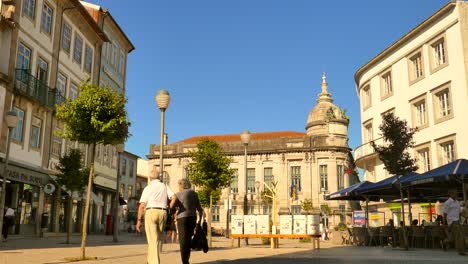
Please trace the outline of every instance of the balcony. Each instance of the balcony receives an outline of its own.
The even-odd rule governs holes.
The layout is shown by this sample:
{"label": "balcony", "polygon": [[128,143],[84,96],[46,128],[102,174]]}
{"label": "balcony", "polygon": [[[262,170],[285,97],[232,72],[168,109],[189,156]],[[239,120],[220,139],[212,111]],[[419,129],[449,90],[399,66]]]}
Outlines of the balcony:
{"label": "balcony", "polygon": [[[364,168],[366,163],[369,159],[374,159],[377,155],[377,154],[372,146],[371,141],[361,145],[354,150],[354,156],[355,162],[357,167],[362,168]],[[384,142],[382,137],[379,138],[372,141],[376,144],[377,145],[383,145]]]}
{"label": "balcony", "polygon": [[29,71],[25,69],[16,69],[16,78],[14,88],[15,92],[19,94],[27,97],[49,108],[53,108],[55,106],[56,98],[56,93],[55,89],[52,89],[46,84],[29,73]]}

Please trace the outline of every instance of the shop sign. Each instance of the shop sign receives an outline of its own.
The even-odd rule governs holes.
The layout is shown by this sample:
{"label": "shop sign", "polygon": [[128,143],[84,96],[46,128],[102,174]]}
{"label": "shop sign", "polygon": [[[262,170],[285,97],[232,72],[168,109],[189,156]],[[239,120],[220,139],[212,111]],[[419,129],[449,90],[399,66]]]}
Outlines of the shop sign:
{"label": "shop sign", "polygon": [[45,181],[45,176],[48,176],[47,175],[37,172],[26,169],[13,165],[9,165],[7,169],[7,173],[8,179],[15,181],[26,183],[33,185],[39,186],[46,182]]}

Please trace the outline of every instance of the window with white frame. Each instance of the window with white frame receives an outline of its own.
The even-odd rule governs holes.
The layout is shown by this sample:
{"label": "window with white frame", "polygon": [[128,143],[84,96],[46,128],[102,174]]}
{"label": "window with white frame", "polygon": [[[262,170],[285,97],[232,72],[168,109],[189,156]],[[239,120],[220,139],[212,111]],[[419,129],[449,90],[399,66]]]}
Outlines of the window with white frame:
{"label": "window with white frame", "polygon": [[255,193],[255,168],[248,168],[247,171],[247,192],[251,193]]}
{"label": "window with white frame", "polygon": [[369,108],[372,104],[371,97],[371,92],[370,85],[366,85],[362,90],[362,108],[365,109]]}
{"label": "window with white frame", "polygon": [[414,81],[419,79],[423,77],[424,75],[423,63],[422,56],[421,52],[417,52],[416,54],[409,58],[410,64],[410,81]]}
{"label": "window with white frame", "polygon": [[441,38],[431,45],[432,57],[432,66],[433,68],[437,68],[447,63],[446,49],[445,46],[445,39]]}
{"label": "window with white frame", "polygon": [[321,165],[319,166],[320,184],[320,191],[323,192],[328,191],[328,169],[327,165]]}
{"label": "window with white frame", "polygon": [[116,44],[117,43],[112,43],[112,52],[111,63],[114,68],[118,68],[115,66],[117,66],[118,58],[118,48]]}
{"label": "window with white frame", "polygon": [[31,56],[31,50],[26,46],[22,43],[19,43],[18,49],[17,62],[17,66],[15,66],[19,69],[22,69],[29,70],[30,66]]}
{"label": "window with white frame", "polygon": [[213,205],[212,210],[212,222],[219,222],[220,220],[220,209],[218,205]]}
{"label": "window with white frame", "polygon": [[232,194],[233,193],[238,193],[238,181],[239,177],[238,173],[238,169],[235,169],[232,177],[231,180],[230,186]]}
{"label": "window with white frame", "polygon": [[[61,157],[61,154],[63,142],[63,138],[57,135],[57,133],[54,133],[53,136],[52,153],[53,156],[57,157]],[[57,127],[56,126],[55,131],[61,131],[61,129]]]}
{"label": "window with white frame", "polygon": [[70,52],[71,48],[72,33],[72,29],[71,25],[66,22],[63,23],[62,34],[62,46],[61,44],[62,49],[68,53]]}
{"label": "window with white frame", "polygon": [[35,13],[35,0],[24,0],[23,5],[23,13],[25,16],[31,18],[29,19],[34,19]]}
{"label": "window with white frame", "polygon": [[53,10],[49,5],[44,2],[43,5],[41,20],[41,31],[46,33],[50,35],[51,33],[52,24],[53,14]]}
{"label": "window with white frame", "polygon": [[71,82],[70,89],[69,98],[73,101],[75,101],[77,99],[78,95],[78,88],[76,84],[72,83]]}
{"label": "window with white frame", "polygon": [[93,54],[93,50],[87,45],[85,45],[85,56],[84,69],[87,73],[91,73],[92,69]]}
{"label": "window with white frame", "polygon": [[37,149],[40,148],[41,131],[42,125],[42,120],[36,117],[32,117],[31,129],[30,140],[30,146]]}
{"label": "window with white frame", "polygon": [[451,162],[455,160],[455,144],[453,140],[449,140],[451,141],[447,141],[440,144],[441,156],[441,165],[443,165]]}
{"label": "window with white frame", "polygon": [[271,167],[265,167],[264,170],[264,184],[270,187],[272,186],[273,178],[273,168]]}
{"label": "window with white frame", "polygon": [[441,118],[452,115],[451,114],[452,109],[451,105],[451,101],[449,91],[449,89],[445,89],[435,94],[437,95],[436,96],[437,100],[437,118]]}
{"label": "window with white frame", "polygon": [[426,102],[425,100],[421,100],[413,104],[414,110],[414,126],[419,128],[423,127],[427,125],[427,111]]}
{"label": "window with white frame", "polygon": [[23,138],[24,118],[24,110],[21,109],[15,106],[14,105],[13,110],[16,114],[18,118],[18,120],[16,126],[11,130],[12,134],[11,136],[12,140],[19,142],[22,142]]}
{"label": "window with white frame", "polygon": [[231,210],[230,215],[237,215],[237,213],[238,207],[235,205],[231,205]]}
{"label": "window with white frame", "polygon": [[381,76],[381,82],[382,86],[381,93],[382,91],[381,97],[384,98],[391,96],[393,94],[392,79],[391,71],[388,71]]}
{"label": "window with white frame", "polygon": [[301,191],[301,167],[299,166],[291,166],[291,187],[295,187],[297,191]]}
{"label": "window with white frame", "polygon": [[340,190],[344,189],[344,175],[345,170],[344,165],[339,164],[338,166],[337,164],[337,189]]}
{"label": "window with white frame", "polygon": [[121,176],[125,176],[124,177],[126,176],[127,166],[127,159],[124,157],[122,157],[121,160]]}
{"label": "window with white frame", "polygon": [[79,35],[75,33],[74,43],[73,60],[77,62],[77,63],[81,65],[82,61],[83,44],[83,40]]}
{"label": "window with white frame", "polygon": [[125,55],[123,51],[120,51],[119,61],[119,65],[118,70],[120,74],[123,74],[124,70]]}
{"label": "window with white frame", "polygon": [[373,129],[372,122],[367,122],[364,126],[364,143],[371,142],[373,139]]}
{"label": "window with white frame", "polygon": [[418,166],[421,172],[425,172],[430,170],[431,169],[430,156],[430,152],[429,148],[422,148],[424,149],[417,150],[417,156]]}
{"label": "window with white frame", "polygon": [[57,90],[60,96],[64,97],[65,99],[66,95],[67,77],[61,73],[58,73],[57,80]]}

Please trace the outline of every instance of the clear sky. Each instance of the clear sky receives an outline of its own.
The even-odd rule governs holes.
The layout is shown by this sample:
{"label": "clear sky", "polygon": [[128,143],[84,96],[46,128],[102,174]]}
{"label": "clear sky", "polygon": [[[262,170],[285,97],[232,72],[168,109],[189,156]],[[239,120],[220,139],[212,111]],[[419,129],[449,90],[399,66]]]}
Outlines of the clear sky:
{"label": "clear sky", "polygon": [[166,114],[166,129],[171,143],[193,136],[221,134],[239,134],[246,129],[252,132],[285,131],[289,130],[305,132],[306,121],[320,90],[322,72],[326,71],[329,90],[338,106],[346,109],[351,119],[349,130],[349,144],[353,149],[361,144],[360,115],[354,75],[357,69],[448,2],[447,0],[403,0],[383,1],[369,0],[353,1],[345,0],[325,1],[303,0],[156,0],[134,1],[112,0],[87,0],[108,9],[137,48],[129,55],[127,75],[128,112],[132,125],[130,130],[132,135],[126,143],[126,150],[146,159],[150,144],[159,144],[160,116],[154,97],[159,89],[167,89],[171,96],[171,102]]}

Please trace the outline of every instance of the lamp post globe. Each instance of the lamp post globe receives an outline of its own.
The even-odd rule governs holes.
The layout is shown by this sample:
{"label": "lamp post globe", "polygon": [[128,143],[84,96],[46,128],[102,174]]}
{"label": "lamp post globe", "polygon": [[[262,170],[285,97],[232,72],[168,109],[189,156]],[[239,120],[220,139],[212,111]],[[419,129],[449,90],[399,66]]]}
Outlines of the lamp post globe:
{"label": "lamp post globe", "polygon": [[161,90],[159,90],[155,97],[155,100],[157,105],[160,110],[167,109],[169,105],[170,101],[170,95],[168,91],[163,89]]}
{"label": "lamp post globe", "polygon": [[164,134],[164,127],[165,111],[168,107],[170,102],[170,95],[168,91],[163,89],[159,90],[155,97],[156,104],[160,111],[160,153],[159,166],[160,178],[162,181],[164,169],[163,166]]}

